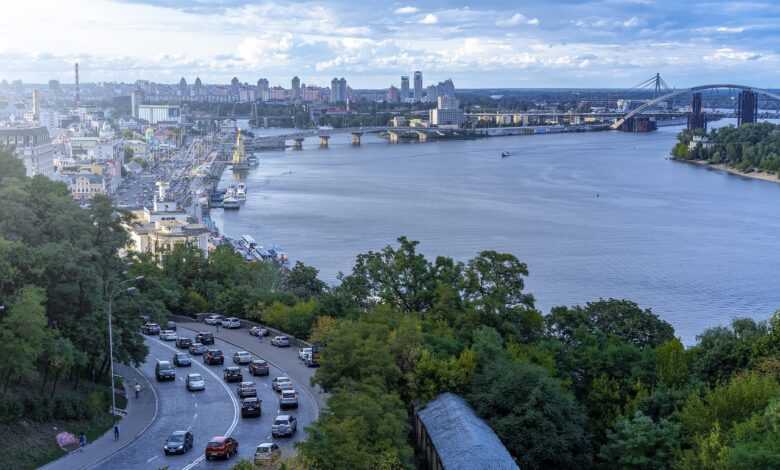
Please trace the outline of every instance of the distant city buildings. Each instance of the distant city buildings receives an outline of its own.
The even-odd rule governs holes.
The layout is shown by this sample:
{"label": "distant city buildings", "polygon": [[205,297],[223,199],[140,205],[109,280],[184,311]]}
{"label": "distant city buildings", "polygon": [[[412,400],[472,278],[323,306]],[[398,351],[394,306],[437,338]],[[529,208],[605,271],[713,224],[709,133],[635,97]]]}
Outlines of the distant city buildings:
{"label": "distant city buildings", "polygon": [[464,113],[459,107],[459,101],[453,96],[444,95],[437,97],[437,108],[430,110],[430,124],[439,127],[460,127],[465,120]]}
{"label": "distant city buildings", "polygon": [[423,98],[423,77],[421,71],[414,71],[414,95],[413,97],[415,102],[420,102]]}
{"label": "distant city buildings", "polygon": [[179,123],[181,119],[181,108],[177,105],[138,105],[137,118],[150,124],[169,123]]}
{"label": "distant city buildings", "polygon": [[402,101],[406,101],[410,98],[410,94],[409,77],[407,76],[401,76],[401,82],[400,97]]}
{"label": "distant city buildings", "polygon": [[348,101],[348,94],[347,83],[346,79],[342,77],[341,79],[333,78],[331,82],[330,99],[330,103],[339,103]]}
{"label": "distant city buildings", "polygon": [[291,79],[291,100],[300,100],[301,96],[301,83],[299,77],[296,76]]}

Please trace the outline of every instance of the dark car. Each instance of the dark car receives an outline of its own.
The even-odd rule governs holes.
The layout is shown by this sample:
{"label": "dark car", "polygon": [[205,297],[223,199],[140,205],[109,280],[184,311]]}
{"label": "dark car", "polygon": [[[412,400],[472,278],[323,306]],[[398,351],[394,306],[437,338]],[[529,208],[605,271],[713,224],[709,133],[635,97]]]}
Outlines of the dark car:
{"label": "dark car", "polygon": [[190,338],[181,337],[177,337],[176,342],[176,347],[180,349],[186,349],[190,347],[193,343],[192,339]]}
{"label": "dark car", "polygon": [[203,363],[210,365],[220,365],[224,364],[224,356],[222,351],[218,349],[208,349],[203,356]]}
{"label": "dark car", "polygon": [[189,451],[193,446],[193,434],[188,431],[174,431],[167,439],[163,448],[165,455],[176,454],[183,454]]}
{"label": "dark car", "polygon": [[206,332],[198,332],[195,338],[195,342],[198,342],[205,345],[213,345],[214,343],[214,337],[212,333]]}
{"label": "dark car", "polygon": [[225,368],[223,372],[223,377],[226,382],[240,382],[243,380],[243,376],[240,367],[231,366]]}
{"label": "dark car", "polygon": [[270,371],[268,362],[262,359],[255,359],[250,362],[248,369],[253,376],[268,376]]}
{"label": "dark car", "polygon": [[158,360],[156,364],[155,371],[156,378],[158,381],[171,380],[175,380],[175,369],[169,361]]}
{"label": "dark car", "polygon": [[234,438],[221,436],[215,436],[209,441],[205,450],[205,456],[206,460],[210,460],[214,458],[222,458],[229,459],[238,452],[238,442]]}
{"label": "dark car", "polygon": [[241,402],[241,416],[245,418],[246,417],[260,417],[262,413],[261,406],[261,400],[256,397],[250,397],[244,398]]}
{"label": "dark car", "polygon": [[145,323],[142,328],[142,332],[147,335],[157,335],[159,334],[161,330],[159,325],[155,323]]}
{"label": "dark car", "polygon": [[242,382],[238,385],[236,390],[239,398],[257,397],[257,391],[254,382]]}
{"label": "dark car", "polygon": [[185,353],[175,353],[173,357],[173,364],[178,367],[188,367],[192,365],[190,356]]}

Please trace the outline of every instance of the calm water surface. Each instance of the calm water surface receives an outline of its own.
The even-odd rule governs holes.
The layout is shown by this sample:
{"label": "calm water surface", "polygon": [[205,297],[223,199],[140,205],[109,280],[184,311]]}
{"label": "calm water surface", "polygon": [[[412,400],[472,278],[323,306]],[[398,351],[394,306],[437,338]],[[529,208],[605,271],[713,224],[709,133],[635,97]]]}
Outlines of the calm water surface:
{"label": "calm water surface", "polygon": [[[649,135],[610,132],[493,138],[483,140],[391,145],[376,137],[364,136],[362,147],[349,146],[349,136],[333,137],[329,149],[319,149],[317,139],[306,140],[304,150],[261,153],[261,164],[246,177],[250,192],[246,205],[238,212],[213,211],[213,218],[227,236],[249,234],[266,245],[280,244],[292,258],[320,268],[322,278],[334,283],[338,271],[349,272],[358,253],[380,249],[402,235],[421,241],[420,249],[430,257],[444,255],[465,261],[484,248],[511,252],[529,265],[528,287],[545,313],[553,306],[580,304],[602,297],[628,298],[652,309],[674,325],[678,333],[688,344],[706,327],[727,323],[737,315],[765,319],[780,306],[780,291],[774,283],[779,271],[780,184],[747,179],[665,159],[680,128],[665,128]],[[512,157],[500,159],[501,151],[513,151]],[[226,172],[223,184],[233,176]]]}

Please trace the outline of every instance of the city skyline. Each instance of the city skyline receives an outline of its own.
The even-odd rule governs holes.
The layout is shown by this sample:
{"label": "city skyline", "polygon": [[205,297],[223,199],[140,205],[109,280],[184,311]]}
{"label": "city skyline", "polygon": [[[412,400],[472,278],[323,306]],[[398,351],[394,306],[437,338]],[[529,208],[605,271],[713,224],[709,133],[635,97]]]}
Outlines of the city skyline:
{"label": "city skyline", "polygon": [[233,75],[250,84],[265,76],[273,84],[288,84],[295,74],[306,84],[327,85],[334,76],[347,76],[351,87],[377,89],[402,86],[399,78],[423,70],[426,84],[452,78],[460,88],[629,87],[659,71],[671,85],[681,87],[725,80],[761,87],[777,87],[776,71],[780,61],[780,34],[774,26],[780,21],[780,5],[769,2],[695,1],[682,5],[666,0],[624,0],[568,1],[549,5],[543,2],[527,2],[520,6],[495,0],[473,4],[457,1],[397,2],[386,4],[370,1],[356,5],[341,1],[300,3],[223,0],[192,2],[176,0],[74,0],[66,3],[42,0],[4,5],[0,23],[10,41],[0,44],[0,79],[45,83],[54,78],[65,84],[73,81],[72,62],[82,63],[81,83],[146,79],[163,83],[175,83],[185,76],[189,84],[198,76],[206,83],[227,83]]}

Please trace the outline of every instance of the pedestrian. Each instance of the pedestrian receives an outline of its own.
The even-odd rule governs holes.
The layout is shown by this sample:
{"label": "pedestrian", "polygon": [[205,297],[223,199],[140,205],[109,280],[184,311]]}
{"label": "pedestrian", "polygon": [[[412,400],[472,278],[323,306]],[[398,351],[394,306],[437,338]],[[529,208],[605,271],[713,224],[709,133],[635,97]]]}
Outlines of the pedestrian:
{"label": "pedestrian", "polygon": [[85,433],[83,432],[81,432],[79,436],[79,444],[80,448],[84,448],[85,447],[87,443],[87,439]]}
{"label": "pedestrian", "polygon": [[138,400],[141,389],[141,385],[136,381],[134,388],[135,392],[135,398]]}
{"label": "pedestrian", "polygon": [[119,438],[119,433],[120,431],[119,426],[120,425],[116,424],[114,426],[114,437],[116,442]]}

